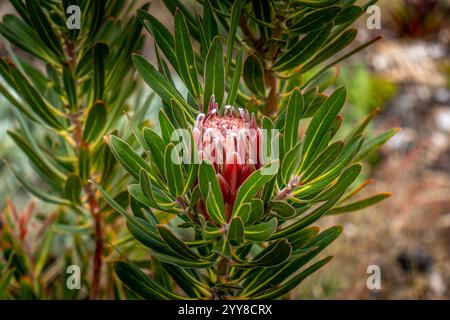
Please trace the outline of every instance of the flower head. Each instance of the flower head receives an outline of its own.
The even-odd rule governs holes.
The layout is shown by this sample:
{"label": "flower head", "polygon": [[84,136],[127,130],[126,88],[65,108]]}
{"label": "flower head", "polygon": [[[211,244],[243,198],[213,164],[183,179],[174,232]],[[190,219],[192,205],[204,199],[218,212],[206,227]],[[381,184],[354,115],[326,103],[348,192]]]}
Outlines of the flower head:
{"label": "flower head", "polygon": [[207,115],[201,113],[197,118],[193,132],[196,147],[198,151],[201,160],[206,160],[214,166],[225,204],[225,213],[229,218],[239,188],[252,172],[260,168],[261,164],[260,155],[261,131],[257,126],[255,117],[246,110],[229,106],[225,106],[222,113],[219,112],[217,104],[212,96],[209,106]]}

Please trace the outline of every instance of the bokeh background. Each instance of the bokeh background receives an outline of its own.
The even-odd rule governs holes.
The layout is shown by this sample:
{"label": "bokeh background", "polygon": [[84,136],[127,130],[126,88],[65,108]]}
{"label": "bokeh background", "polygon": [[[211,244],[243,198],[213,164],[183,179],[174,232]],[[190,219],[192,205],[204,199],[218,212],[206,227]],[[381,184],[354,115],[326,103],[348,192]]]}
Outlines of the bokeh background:
{"label": "bokeh background", "polygon": [[[366,192],[371,194],[375,191],[389,191],[394,194],[391,198],[372,208],[338,217],[328,217],[322,222],[323,226],[338,224],[344,225],[344,234],[327,251],[336,257],[323,271],[310,278],[290,295],[294,299],[450,299],[450,0],[380,0],[377,4],[381,9],[381,30],[369,30],[366,24],[368,14],[362,17],[356,25],[360,30],[355,46],[379,34],[385,38],[340,65],[339,83],[347,86],[350,95],[344,113],[343,132],[350,125],[375,108],[379,108],[380,112],[370,130],[375,134],[392,127],[400,127],[401,131],[370,160],[363,175],[373,180]],[[4,98],[0,96],[0,211],[7,210],[46,212],[56,209],[38,202],[22,189],[1,160],[6,157],[22,170],[27,179],[36,180],[28,163],[6,135],[6,130],[17,125],[13,111]],[[367,267],[375,264],[381,268],[381,290],[368,290],[366,283],[368,276]],[[171,16],[157,0],[152,2],[152,12],[166,25],[172,26]],[[0,4],[0,17],[13,11],[8,1],[2,0]],[[148,41],[144,53],[150,60],[153,56],[152,41]],[[10,48],[0,41],[0,55],[5,55]],[[187,5],[194,5],[192,1],[186,1]]]}

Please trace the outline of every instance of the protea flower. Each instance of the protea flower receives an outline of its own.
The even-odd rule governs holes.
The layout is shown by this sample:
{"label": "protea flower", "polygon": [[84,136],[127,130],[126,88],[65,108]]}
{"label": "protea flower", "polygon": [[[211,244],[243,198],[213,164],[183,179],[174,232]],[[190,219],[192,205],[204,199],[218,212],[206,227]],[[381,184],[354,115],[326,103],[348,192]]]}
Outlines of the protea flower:
{"label": "protea flower", "polygon": [[[200,160],[206,160],[214,166],[224,200],[225,208],[225,215],[229,218],[240,186],[254,171],[260,168],[261,164],[261,152],[260,148],[262,136],[261,131],[257,126],[256,120],[254,114],[250,114],[247,110],[230,106],[225,106],[222,113],[219,113],[218,105],[214,100],[214,96],[212,96],[210,102],[207,115],[201,113],[197,118],[193,132],[196,147],[199,153]],[[199,210],[207,217],[203,199],[199,204]]]}

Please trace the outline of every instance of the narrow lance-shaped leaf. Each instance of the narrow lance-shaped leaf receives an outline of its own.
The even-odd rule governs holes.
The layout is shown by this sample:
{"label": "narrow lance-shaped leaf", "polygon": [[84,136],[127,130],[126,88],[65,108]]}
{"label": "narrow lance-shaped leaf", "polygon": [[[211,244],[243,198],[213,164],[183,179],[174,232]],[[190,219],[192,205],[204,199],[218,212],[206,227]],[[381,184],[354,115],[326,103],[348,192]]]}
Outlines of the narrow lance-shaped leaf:
{"label": "narrow lance-shaped leaf", "polygon": [[206,48],[209,48],[213,40],[218,34],[218,29],[217,25],[211,5],[210,0],[206,0],[204,5],[203,8],[203,16],[202,23],[203,21],[202,27],[205,37],[205,44]]}
{"label": "narrow lance-shaped leaf", "polygon": [[288,103],[284,129],[284,148],[285,152],[289,151],[298,141],[298,133],[301,116],[303,112],[303,97],[299,89],[295,89],[291,95]]}
{"label": "narrow lance-shaped leaf", "polygon": [[357,33],[357,29],[349,29],[344,32],[341,36],[325,47],[300,69],[303,74],[319,64],[335,55],[337,53],[341,51],[349,45],[356,37]]}
{"label": "narrow lance-shaped leaf", "polygon": [[197,99],[200,95],[200,86],[197,77],[197,73],[195,65],[195,57],[192,45],[190,41],[189,32],[184,14],[178,9],[175,14],[175,51],[177,59],[180,76],[191,94]]}
{"label": "narrow lance-shaped leaf", "polygon": [[172,65],[176,71],[178,68],[178,64],[175,51],[175,41],[173,36],[167,28],[154,17],[145,11],[141,9],[137,11],[137,15],[141,22],[143,23],[147,30],[149,30],[153,36],[158,46]]}
{"label": "narrow lance-shaped leaf", "polygon": [[78,169],[80,178],[84,181],[88,181],[90,174],[90,154],[89,149],[85,147],[85,148],[80,149],[79,154]]}
{"label": "narrow lance-shaped leaf", "polygon": [[63,126],[57,117],[63,114],[50,105],[40,94],[29,82],[19,70],[10,62],[9,67],[10,73],[19,94],[27,103],[36,115],[45,123],[51,127],[57,129],[62,129]]}
{"label": "narrow lance-shaped leaf", "polygon": [[68,63],[63,64],[63,80],[65,89],[68,99],[69,104],[72,110],[76,110],[77,106],[77,95],[74,76],[73,71]]}
{"label": "narrow lance-shaped leaf", "polygon": [[224,68],[223,55],[223,51],[222,46],[218,37],[216,37],[213,41],[209,50],[205,61],[204,78],[204,83],[205,87],[204,89],[203,112],[205,113],[207,112],[209,103],[212,95],[214,95],[215,99],[219,106],[221,106],[223,101],[225,87]]}
{"label": "narrow lance-shaped leaf", "polygon": [[93,55],[93,67],[94,65],[93,79],[94,87],[93,85],[94,93],[94,100],[100,100],[104,98],[105,78],[105,60],[108,53],[108,48],[106,44],[102,43],[99,43],[94,46]]}
{"label": "narrow lance-shaped leaf", "polygon": [[230,88],[228,89],[228,93],[226,101],[227,106],[228,105],[234,105],[238,94],[239,85],[241,80],[242,67],[243,57],[243,48],[241,48],[237,53],[235,66],[233,76],[231,80]]}
{"label": "narrow lance-shaped leaf", "polygon": [[240,217],[236,217],[231,220],[229,227],[228,234],[228,240],[229,240],[231,244],[236,245],[243,242],[244,238],[244,234],[245,228],[242,220]]}
{"label": "narrow lance-shaped leaf", "polygon": [[262,187],[275,175],[277,171],[279,166],[279,160],[274,160],[265,166],[251,174],[240,187],[238,192],[236,198],[233,209],[233,216],[239,216],[240,211],[244,203],[249,202]]}
{"label": "narrow lance-shaped leaf", "polygon": [[355,160],[360,161],[364,159],[370,154],[376,150],[380,147],[396,134],[400,129],[398,128],[394,128],[383,133],[368,140],[363,146],[360,151]]}
{"label": "narrow lance-shaped leaf", "polygon": [[7,163],[8,168],[9,168],[14,175],[24,187],[26,190],[39,199],[44,201],[50,203],[61,205],[70,205],[70,201],[67,200],[57,196],[50,194],[47,192],[45,192],[39,188],[32,185],[23,175],[23,173],[19,172],[11,167],[12,166]]}
{"label": "narrow lance-shaped leaf", "polygon": [[81,179],[77,176],[73,174],[69,175],[66,181],[65,188],[65,197],[69,200],[74,203],[80,204],[81,202],[80,198],[81,192]]}
{"label": "narrow lance-shaped leaf", "polygon": [[133,57],[133,62],[140,75],[142,76],[144,80],[165,102],[169,103],[173,100],[177,102],[177,104],[181,106],[186,115],[193,124],[194,120],[190,112],[196,113],[198,111],[188,104],[174,86],[160,73],[148,62],[141,56],[134,54]]}
{"label": "narrow lance-shaped leaf", "polygon": [[273,289],[266,293],[252,298],[260,300],[273,299],[280,297],[292,290],[311,274],[318,270],[330,261],[331,261],[332,257],[331,256],[321,260],[294,277],[286,283],[279,286]]}
{"label": "narrow lance-shaped leaf", "polygon": [[137,267],[131,264],[123,262],[116,262],[114,265],[114,269],[118,276],[130,289],[134,291],[138,294],[145,299],[169,300],[174,299],[183,299],[188,300],[187,298],[173,294],[173,293],[165,289],[150,277],[143,272]]}
{"label": "narrow lance-shaped leaf", "polygon": [[158,225],[157,228],[158,232],[165,243],[176,253],[181,255],[187,259],[191,259],[195,260],[201,258],[195,253],[180,239],[167,227],[163,225]]}
{"label": "narrow lance-shaped leaf", "polygon": [[163,171],[164,165],[164,156],[165,144],[163,140],[153,129],[149,128],[144,128],[143,131],[143,136],[150,150],[151,155],[154,160],[161,171]]}
{"label": "narrow lance-shaped leaf", "polygon": [[167,180],[168,186],[170,193],[174,196],[181,196],[183,192],[184,182],[181,161],[181,157],[174,152],[174,145],[170,142],[165,149],[164,158],[164,165],[165,173]]}
{"label": "narrow lance-shaped leaf", "polygon": [[282,263],[287,260],[290,256],[292,251],[292,247],[286,239],[284,239],[276,242],[269,251],[257,259],[247,263],[237,264],[237,267],[273,267],[278,265]]}
{"label": "narrow lance-shaped leaf", "polygon": [[272,219],[266,222],[250,226],[245,228],[245,239],[253,241],[264,241],[270,238],[274,232],[277,227],[277,220],[276,218],[272,218]]}
{"label": "narrow lance-shaped leaf", "polygon": [[332,215],[355,211],[364,209],[377,203],[382,201],[387,198],[389,198],[392,194],[387,192],[385,193],[380,193],[378,194],[362,200],[358,201],[345,205],[334,208],[327,213],[327,214]]}
{"label": "narrow lance-shaped leaf", "polygon": [[26,5],[27,11],[32,14],[27,15],[29,16],[35,30],[36,30],[44,44],[61,59],[64,55],[63,53],[62,46],[51,25],[50,22],[45,14],[39,1],[33,0],[27,0]]}
{"label": "narrow lance-shaped leaf", "polygon": [[138,179],[140,170],[143,169],[148,173],[152,172],[151,168],[147,162],[143,159],[133,150],[129,144],[120,139],[115,136],[111,135],[109,139],[109,145],[113,154],[116,158],[129,173],[136,179]]}
{"label": "narrow lance-shaped leaf", "polygon": [[231,11],[230,28],[228,35],[227,47],[226,64],[226,75],[228,75],[231,67],[232,61],[232,57],[236,35],[237,28],[239,21],[241,11],[242,1],[243,0],[238,0],[233,3]]}
{"label": "narrow lance-shaped leaf", "polygon": [[224,211],[224,206],[223,197],[217,180],[215,171],[213,166],[205,161],[200,164],[199,173],[199,180],[200,190],[203,197],[207,202],[208,212],[214,221],[219,224],[225,223],[226,219]]}
{"label": "narrow lance-shaped leaf", "polygon": [[302,33],[306,33],[315,30],[319,29],[332,21],[340,14],[342,10],[342,6],[331,6],[325,8],[316,10],[306,15],[291,27],[289,29],[290,32],[301,34]]}
{"label": "narrow lance-shaped leaf", "polygon": [[83,140],[88,143],[93,141],[97,139],[101,134],[105,125],[107,113],[106,108],[103,101],[96,101],[89,111],[87,117],[84,128],[83,133]]}
{"label": "narrow lance-shaped leaf", "polygon": [[250,54],[245,61],[244,66],[244,80],[246,85],[252,93],[258,96],[265,96],[264,74],[262,65],[258,58]]}
{"label": "narrow lance-shaped leaf", "polygon": [[301,40],[296,44],[290,48],[283,54],[279,58],[272,66],[272,69],[276,71],[284,71],[292,69],[303,63],[313,55],[324,44],[328,37],[332,28],[330,23],[323,28],[309,33]]}
{"label": "narrow lance-shaped leaf", "polygon": [[303,151],[303,166],[309,163],[309,161],[316,153],[314,149],[319,145],[332,125],[338,113],[344,105],[346,97],[346,91],[345,87],[341,87],[333,92],[327,100],[321,107],[312,120],[307,129],[305,135]]}

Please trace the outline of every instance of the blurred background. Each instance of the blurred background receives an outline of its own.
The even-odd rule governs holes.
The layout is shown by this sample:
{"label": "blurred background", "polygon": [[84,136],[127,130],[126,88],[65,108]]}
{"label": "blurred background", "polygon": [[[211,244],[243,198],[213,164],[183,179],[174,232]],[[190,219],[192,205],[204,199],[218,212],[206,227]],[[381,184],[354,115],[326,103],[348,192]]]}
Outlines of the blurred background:
{"label": "blurred background", "polygon": [[[370,111],[379,108],[380,112],[370,130],[375,134],[392,127],[400,127],[401,131],[378,153],[372,156],[365,168],[364,177],[373,180],[366,192],[391,191],[393,196],[375,207],[338,217],[327,217],[322,223],[323,227],[338,224],[344,225],[344,234],[327,251],[336,257],[325,270],[310,278],[291,295],[291,299],[450,299],[450,0],[380,0],[377,4],[381,10],[381,29],[369,30],[366,23],[369,14],[364,15],[356,24],[359,30],[355,46],[380,34],[385,38],[340,65],[339,84],[347,86],[349,93],[344,113],[343,132]],[[25,192],[4,165],[2,159],[7,155],[28,179],[36,179],[27,162],[6,135],[6,130],[17,125],[12,109],[0,95],[0,210],[10,210],[44,212],[55,208],[42,205]],[[381,290],[369,290],[366,284],[368,276],[367,267],[375,264],[381,269]],[[162,4],[155,0],[151,10],[165,25],[172,26],[171,17]],[[13,11],[8,1],[0,0],[0,17]],[[144,53],[149,59],[154,56],[152,41],[148,41]],[[6,55],[9,48],[0,42],[0,55]],[[186,1],[187,5],[194,1]]]}

